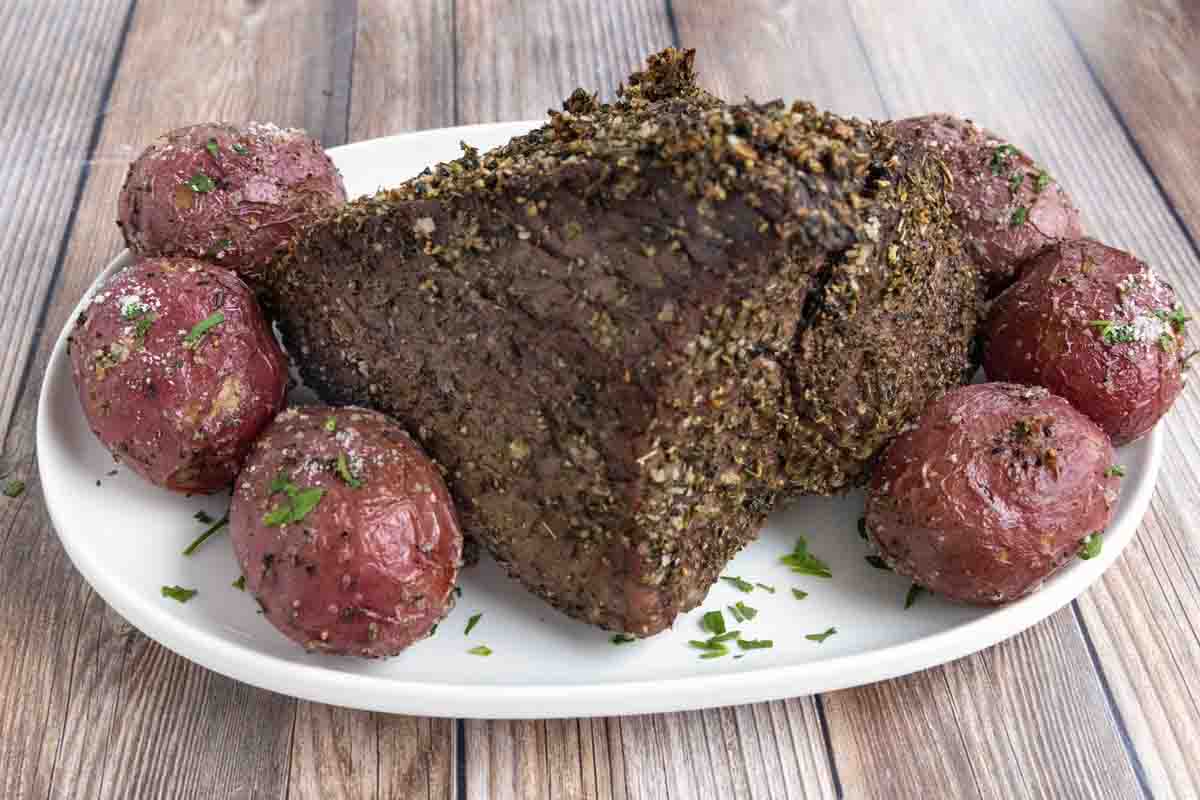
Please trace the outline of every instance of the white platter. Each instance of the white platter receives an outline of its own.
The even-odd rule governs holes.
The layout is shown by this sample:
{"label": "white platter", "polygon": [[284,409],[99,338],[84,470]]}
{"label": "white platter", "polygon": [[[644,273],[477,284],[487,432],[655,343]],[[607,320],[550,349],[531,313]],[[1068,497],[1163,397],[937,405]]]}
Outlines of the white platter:
{"label": "white platter", "polygon": [[[37,441],[41,479],[50,516],[73,563],[109,604],[144,633],[188,659],[249,684],[306,699],[366,709],[435,716],[534,718],[642,713],[745,703],[832,690],[897,676],[959,658],[1018,633],[1064,606],[1094,582],[1130,541],[1149,502],[1161,457],[1161,432],[1123,449],[1118,460],[1128,469],[1120,505],[1099,558],[1072,563],[1033,594],[1009,606],[990,611],[960,606],[926,595],[905,611],[906,580],[866,564],[866,545],[855,533],[862,495],[804,500],[775,514],[760,539],[740,554],[725,573],[777,586],[778,592],[743,594],[724,582],[714,587],[702,607],[678,619],[672,630],[650,640],[615,647],[606,633],[566,618],[510,583],[489,560],[463,574],[459,605],[433,638],[386,662],[367,662],[308,654],[275,632],[257,612],[253,599],[230,584],[240,574],[226,535],[212,539],[190,558],[180,552],[201,530],[192,515],[201,508],[216,517],[224,513],[228,497],[184,498],[156,489],[115,463],[89,431],[70,380],[63,330],[49,363],[40,398]],[[510,123],[430,131],[363,142],[330,150],[353,196],[412,176],[429,164],[457,156],[460,140],[487,150],[537,123]],[[753,621],[739,626],[749,638],[773,639],[775,648],[748,652],[745,657],[702,660],[685,642],[698,636],[700,613],[743,600],[760,612]],[[811,550],[831,564],[832,580],[793,575],[777,559],[793,546],[798,533],[807,536]],[[166,583],[196,588],[200,594],[184,606],[159,594]],[[804,636],[833,626],[838,632],[819,645]],[[463,636],[467,618],[480,611],[484,616],[470,636]],[[481,643],[494,650],[490,657],[471,656],[466,650]],[[129,263],[122,253],[97,280]],[[792,597],[792,586],[810,592],[802,602]]]}

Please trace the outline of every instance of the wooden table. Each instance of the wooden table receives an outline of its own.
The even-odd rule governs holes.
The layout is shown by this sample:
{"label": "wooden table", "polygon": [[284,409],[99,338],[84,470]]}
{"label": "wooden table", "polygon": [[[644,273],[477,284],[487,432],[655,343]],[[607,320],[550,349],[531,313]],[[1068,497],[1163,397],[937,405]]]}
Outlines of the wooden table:
{"label": "wooden table", "polygon": [[1200,797],[1200,395],[1189,388],[1168,420],[1164,473],[1137,539],[1095,587],[1046,622],[984,653],[901,679],[820,696],[706,711],[621,718],[515,722],[459,721],[370,714],[300,701],[244,686],[187,662],[142,636],[103,603],[73,569],[47,521],[36,476],[34,433],[37,394],[54,337],[89,281],[120,248],[114,203],[128,161],[161,130],[202,119],[267,120],[306,128],[329,146],[408,130],[540,116],[579,84],[608,95],[644,55],[671,44],[698,48],[701,79],[727,97],[803,97],[846,114],[893,118],[937,109],[967,115],[1001,130],[1041,159],[1074,194],[1094,235],[1140,255],[1167,275],[1191,310],[1200,306],[1200,8],[1189,0],[1018,0],[1014,2],[800,2],[668,0],[512,0],[315,0],[176,3],[172,0],[9,0],[0,21],[0,471],[29,482],[24,496],[0,500],[0,797],[394,798],[1071,797]]}

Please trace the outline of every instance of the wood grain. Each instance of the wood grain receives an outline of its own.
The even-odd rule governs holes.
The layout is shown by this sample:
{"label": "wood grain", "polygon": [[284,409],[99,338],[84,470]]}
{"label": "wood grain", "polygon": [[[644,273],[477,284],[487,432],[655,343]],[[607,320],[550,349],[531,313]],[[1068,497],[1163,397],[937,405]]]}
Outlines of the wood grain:
{"label": "wood grain", "polygon": [[1188,0],[1141,0],[1135,3],[1114,3],[1103,0],[1055,0],[1083,56],[1101,84],[1127,130],[1187,228],[1194,244],[1200,237],[1200,163],[1195,156],[1200,140],[1196,127],[1200,107],[1200,5]]}
{"label": "wood grain", "polygon": [[[32,479],[26,496],[0,505],[0,682],[0,796],[64,796],[280,797],[285,791],[295,701],[226,680],[172,654],[121,623],[88,590],[56,542]],[[321,60],[331,63],[334,49],[324,8],[232,3],[180,15],[174,3],[162,0],[137,4],[63,262],[43,324],[50,335],[34,338],[37,326],[27,320],[18,337],[4,332],[3,353],[19,352],[31,363],[23,381],[4,379],[3,390],[19,398],[5,442],[4,463],[32,477],[35,404],[50,345],[80,295],[99,269],[121,249],[112,211],[128,160],[163,129],[199,119],[263,119],[321,129],[328,119],[319,86],[311,92],[291,75]],[[64,42],[44,53],[43,71],[54,72],[63,86],[77,77],[57,61],[80,49]],[[52,33],[74,16],[39,18],[41,26]],[[43,303],[28,291],[24,299],[35,319]],[[118,42],[110,40],[93,47],[113,58]],[[45,32],[32,31],[26,37],[46,49]],[[53,635],[28,636],[30,630],[53,631]],[[64,225],[48,213],[45,221]]]}
{"label": "wood grain", "polygon": [[611,0],[600,7],[585,0],[552,3],[533,0],[516,0],[512,3],[459,1],[455,23],[457,62],[456,118],[460,124],[542,118],[548,108],[556,108],[577,87],[600,92],[602,98],[612,98],[619,83],[641,64],[646,55],[673,44],[669,21],[662,0]]}

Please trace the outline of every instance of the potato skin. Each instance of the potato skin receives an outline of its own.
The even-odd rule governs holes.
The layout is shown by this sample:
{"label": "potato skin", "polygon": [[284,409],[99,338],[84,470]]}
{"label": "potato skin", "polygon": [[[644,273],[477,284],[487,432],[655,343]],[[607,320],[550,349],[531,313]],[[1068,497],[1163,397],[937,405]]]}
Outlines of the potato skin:
{"label": "potato skin", "polygon": [[887,564],[920,585],[950,599],[990,606],[1015,599],[1032,590],[1077,553],[1084,538],[1108,526],[1117,494],[1118,479],[1105,472],[1113,465],[1114,451],[1103,432],[1067,402],[1041,388],[989,382],[955,389],[930,406],[915,427],[900,435],[889,446],[869,488],[866,521],[868,533]]}
{"label": "potato skin", "polygon": [[[1177,309],[1175,293],[1145,263],[1124,252],[1087,239],[1058,244],[1032,260],[1019,280],[996,300],[985,326],[984,367],[989,379],[1043,386],[1066,399],[1104,429],[1117,447],[1147,433],[1174,402],[1182,388],[1183,323],[1160,318]],[[1100,321],[1110,321],[1122,327],[1112,341],[1106,339]],[[1134,341],[1116,341],[1134,336]]]}
{"label": "potato skin", "polygon": [[[79,316],[68,344],[73,378],[86,416],[95,435],[119,459],[152,483],[183,493],[212,493],[231,484],[256,436],[283,406],[288,383],[287,359],[265,321],[250,289],[233,272],[195,260],[158,258],[135,263],[110,278]],[[219,310],[225,317],[191,346],[186,338],[195,326]]]}
{"label": "potato skin", "polygon": [[[997,294],[1017,277],[1022,262],[1057,240],[1079,238],[1083,233],[1078,210],[1061,186],[1024,153],[1013,148],[996,134],[949,114],[934,114],[897,121],[893,127],[898,138],[919,142],[944,162],[952,183],[948,198],[957,223],[963,232],[965,249],[980,269],[990,296]],[[1020,209],[1024,209],[1024,221],[1016,224],[1020,219]]]}
{"label": "potato skin", "polygon": [[[284,410],[258,441],[236,485],[230,513],[232,541],[249,589],[259,601],[268,620],[290,638],[312,651],[368,657],[391,657],[427,635],[454,605],[453,589],[462,557],[463,541],[450,496],[438,470],[400,426],[385,415],[355,407],[304,406]],[[297,489],[324,489],[319,502],[299,521],[270,525],[266,515],[289,502],[286,491],[272,491],[272,483],[282,477]],[[338,457],[344,456],[348,473],[338,470]],[[346,478],[362,482],[356,488]]]}
{"label": "potato skin", "polygon": [[129,249],[142,256],[185,256],[207,260],[234,270],[253,283],[276,250],[304,225],[347,199],[341,175],[318,143],[298,129],[282,129],[274,125],[252,122],[241,128],[217,122],[189,126],[166,132],[130,165],[118,202],[118,223]]}

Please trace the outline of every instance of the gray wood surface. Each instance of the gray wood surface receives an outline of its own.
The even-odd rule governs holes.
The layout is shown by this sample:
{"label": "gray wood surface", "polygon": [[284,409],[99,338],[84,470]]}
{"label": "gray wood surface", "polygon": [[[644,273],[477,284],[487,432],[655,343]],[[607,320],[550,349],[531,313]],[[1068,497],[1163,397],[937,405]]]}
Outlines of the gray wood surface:
{"label": "gray wood surface", "polygon": [[711,0],[485,0],[196,2],[184,13],[170,0],[21,1],[0,17],[0,242],[0,472],[29,480],[25,496],[0,500],[0,797],[594,798],[797,797],[1200,797],[1200,690],[1200,507],[1200,401],[1189,388],[1168,420],[1164,474],[1138,538],[1096,586],[1049,620],[983,653],[905,678],[809,698],[674,714],[555,721],[457,721],[374,714],[303,702],[237,684],[176,657],[123,622],[77,576],[53,534],[38,492],[33,445],[36,396],[51,343],[83,289],[121,245],[112,218],[126,163],[160,130],[203,119],[263,119],[305,127],[330,145],[422,128],[540,116],[579,84],[607,96],[644,55],[669,44],[697,47],[702,80],[727,97],[805,97],[841,113],[880,117],[946,109],[1007,133],[1043,161],[1077,198],[1090,233],[1148,259],[1172,281],[1187,307],[1200,310],[1200,126],[1200,11],[1184,0],[1028,0],[889,4]]}

